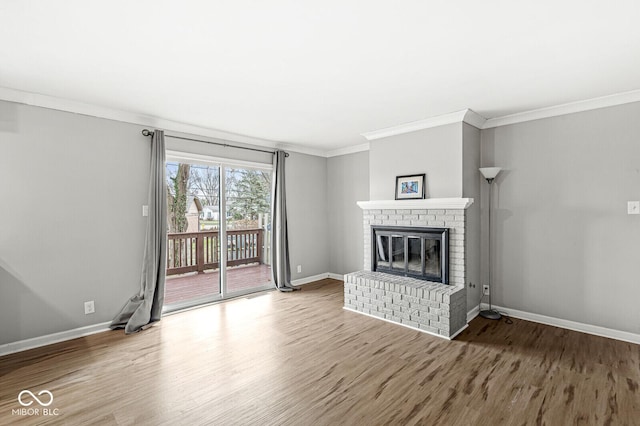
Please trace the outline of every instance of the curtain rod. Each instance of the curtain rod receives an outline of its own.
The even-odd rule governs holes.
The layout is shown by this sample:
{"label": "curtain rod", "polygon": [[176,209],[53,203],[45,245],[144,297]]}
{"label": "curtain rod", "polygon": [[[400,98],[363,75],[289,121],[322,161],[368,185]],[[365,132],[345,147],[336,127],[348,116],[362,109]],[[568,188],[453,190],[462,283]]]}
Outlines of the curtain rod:
{"label": "curtain rod", "polygon": [[[240,146],[217,142],[209,141],[198,139],[169,135],[165,134],[165,137],[198,142],[212,144],[221,146],[229,148],[232,148],[248,150],[267,153],[272,154],[276,153],[273,151],[247,147]],[[141,133],[145,136],[151,136],[155,133],[147,129],[143,129]],[[289,153],[285,152],[285,157],[289,157]]]}

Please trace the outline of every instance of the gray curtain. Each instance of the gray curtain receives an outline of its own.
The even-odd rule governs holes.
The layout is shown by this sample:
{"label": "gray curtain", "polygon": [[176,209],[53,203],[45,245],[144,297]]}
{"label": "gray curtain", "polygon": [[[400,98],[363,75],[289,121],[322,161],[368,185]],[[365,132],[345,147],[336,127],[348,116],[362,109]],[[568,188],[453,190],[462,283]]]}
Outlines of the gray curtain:
{"label": "gray curtain", "polygon": [[279,150],[274,153],[272,188],[272,238],[271,242],[272,264],[272,274],[275,286],[280,291],[291,291],[296,289],[291,284],[291,278],[289,254],[287,220],[285,185],[285,157],[288,155],[283,151]]}
{"label": "gray curtain", "polygon": [[141,277],[141,287],[139,293],[133,296],[126,304],[120,313],[115,317],[110,326],[113,329],[124,328],[126,334],[133,333],[139,331],[149,324],[160,320],[164,301],[164,292],[166,271],[167,209],[165,170],[165,152],[164,131],[155,129],[151,143],[151,163],[149,179],[149,212]]}

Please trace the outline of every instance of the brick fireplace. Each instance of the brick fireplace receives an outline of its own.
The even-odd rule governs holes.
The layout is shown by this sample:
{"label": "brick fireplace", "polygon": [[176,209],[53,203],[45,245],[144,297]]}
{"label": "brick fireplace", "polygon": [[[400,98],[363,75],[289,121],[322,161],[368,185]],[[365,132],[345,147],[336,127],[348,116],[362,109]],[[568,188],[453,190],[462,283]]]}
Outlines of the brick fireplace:
{"label": "brick fireplace", "polygon": [[[453,338],[466,327],[465,244],[466,209],[473,203],[473,199],[467,198],[438,198],[440,199],[364,201],[357,204],[363,209],[364,243],[364,270],[344,275],[344,308],[446,338]],[[400,276],[383,272],[372,272],[372,253],[376,243],[372,241],[372,230],[374,226],[429,228],[448,229],[448,284],[418,279],[410,276]]]}

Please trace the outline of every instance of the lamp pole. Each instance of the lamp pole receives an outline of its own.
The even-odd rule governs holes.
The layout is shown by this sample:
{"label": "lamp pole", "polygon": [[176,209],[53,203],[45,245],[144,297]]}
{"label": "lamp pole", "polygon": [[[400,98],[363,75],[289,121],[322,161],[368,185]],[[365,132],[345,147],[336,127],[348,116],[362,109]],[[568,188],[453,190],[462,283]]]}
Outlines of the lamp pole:
{"label": "lamp pole", "polygon": [[491,245],[492,237],[492,191],[494,180],[500,170],[499,168],[490,168],[494,171],[490,173],[488,169],[480,169],[489,185],[489,199],[488,216],[489,214],[488,223],[488,252],[489,274],[489,310],[480,310],[479,315],[486,319],[498,320],[502,317],[499,312],[492,309],[491,297],[492,271],[492,243]]}

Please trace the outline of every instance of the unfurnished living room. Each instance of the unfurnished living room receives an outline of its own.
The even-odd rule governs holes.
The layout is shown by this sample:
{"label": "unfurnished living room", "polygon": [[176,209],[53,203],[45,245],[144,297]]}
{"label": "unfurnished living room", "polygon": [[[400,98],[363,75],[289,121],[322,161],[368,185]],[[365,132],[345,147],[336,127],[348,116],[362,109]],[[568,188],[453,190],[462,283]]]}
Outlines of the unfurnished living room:
{"label": "unfurnished living room", "polygon": [[157,1],[1,0],[0,5],[0,425],[635,425],[640,425],[640,105],[640,3],[636,1],[441,2],[433,1]]}

